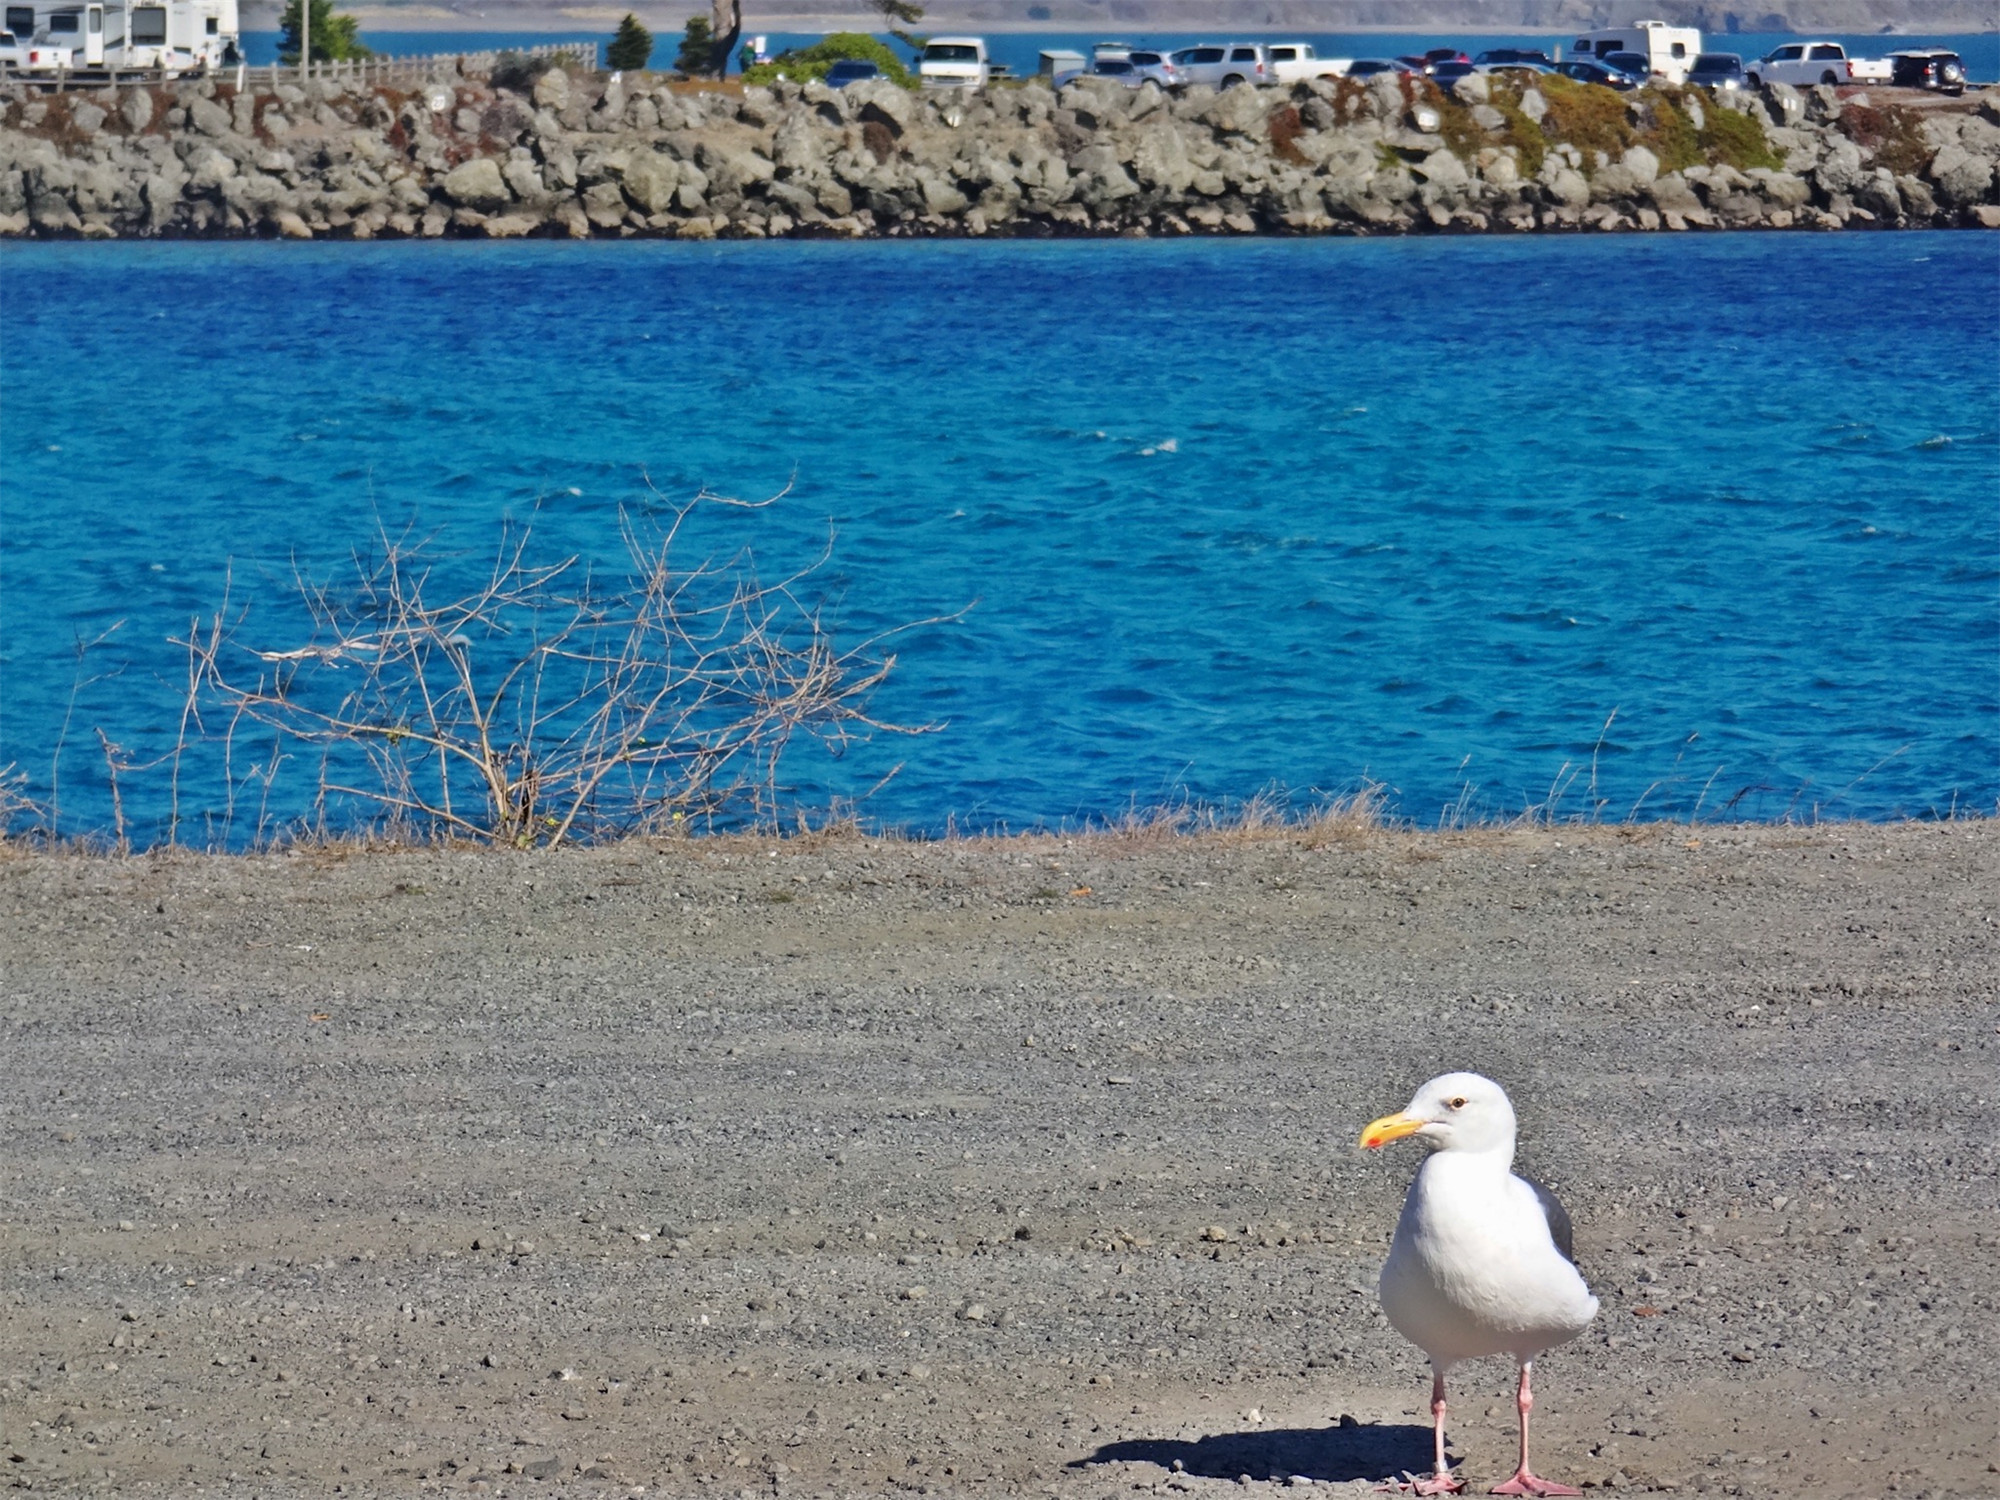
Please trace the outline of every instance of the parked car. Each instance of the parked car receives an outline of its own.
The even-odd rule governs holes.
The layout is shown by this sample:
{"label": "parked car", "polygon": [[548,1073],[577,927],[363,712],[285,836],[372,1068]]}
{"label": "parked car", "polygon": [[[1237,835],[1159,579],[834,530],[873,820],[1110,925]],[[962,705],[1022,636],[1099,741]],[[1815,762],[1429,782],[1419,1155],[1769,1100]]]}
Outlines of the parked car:
{"label": "parked car", "polygon": [[1221,46],[1204,44],[1173,53],[1171,59],[1180,75],[1182,83],[1189,86],[1203,84],[1222,90],[1242,84],[1258,84],[1271,81],[1266,50],[1261,44],[1234,43]]}
{"label": "parked car", "polygon": [[1555,66],[1558,73],[1575,81],[1625,91],[1639,87],[1645,80],[1622,69],[1615,69],[1596,61],[1578,58],[1566,60]]}
{"label": "parked car", "polygon": [[11,31],[0,31],[0,73],[11,73],[19,70],[25,61],[25,51]]}
{"label": "parked car", "polygon": [[1546,69],[1553,66],[1553,61],[1547,53],[1539,50],[1510,48],[1485,49],[1473,57],[1474,64],[1489,68],[1512,64],[1531,64]]}
{"label": "parked car", "polygon": [[1822,84],[1836,85],[1859,81],[1890,82],[1893,69],[1888,62],[1849,58],[1842,44],[1830,41],[1809,41],[1781,46],[1747,68],[1747,78],[1752,87],[1781,82],[1800,87]]}
{"label": "parked car", "polygon": [[1480,70],[1470,61],[1448,61],[1436,63],[1431,71],[1431,76],[1440,87],[1447,87],[1464,77]]}
{"label": "parked car", "polygon": [[1741,90],[1748,86],[1742,58],[1734,53],[1705,53],[1698,54],[1689,70],[1686,82],[1690,85],[1717,90]]}
{"label": "parked car", "polygon": [[839,59],[832,64],[824,76],[824,82],[831,88],[843,88],[849,84],[882,77],[881,71],[875,62],[863,59]]}
{"label": "parked car", "polygon": [[1512,75],[1524,81],[1555,72],[1555,65],[1520,61],[1474,65],[1473,72],[1495,76]]}
{"label": "parked car", "polygon": [[1888,54],[1892,70],[1891,81],[1895,86],[1928,89],[1952,95],[1962,95],[1967,85],[1966,71],[1960,55],[1947,49],[1911,49]]}
{"label": "parked car", "polygon": [[1286,42],[1267,44],[1267,56],[1273,81],[1281,83],[1293,83],[1317,77],[1336,77],[1345,75],[1353,60],[1345,58],[1320,58],[1311,44]]}
{"label": "parked car", "polygon": [[1183,84],[1179,72],[1168,53],[1149,49],[1135,49],[1129,55],[1129,60],[1140,80],[1139,86],[1152,86],[1164,89],[1175,89]]}
{"label": "parked car", "polygon": [[1346,76],[1357,78],[1371,77],[1380,74],[1409,74],[1415,71],[1402,59],[1377,59],[1359,59],[1349,64]]}
{"label": "parked car", "polygon": [[1599,55],[1595,60],[1603,66],[1630,74],[1642,83],[1649,80],[1655,73],[1647,55],[1636,51],[1624,51]]}
{"label": "parked car", "polygon": [[1468,55],[1456,48],[1445,47],[1430,49],[1423,56],[1425,71],[1435,75],[1435,70],[1440,64],[1451,63],[1464,63],[1469,64],[1473,61]]}

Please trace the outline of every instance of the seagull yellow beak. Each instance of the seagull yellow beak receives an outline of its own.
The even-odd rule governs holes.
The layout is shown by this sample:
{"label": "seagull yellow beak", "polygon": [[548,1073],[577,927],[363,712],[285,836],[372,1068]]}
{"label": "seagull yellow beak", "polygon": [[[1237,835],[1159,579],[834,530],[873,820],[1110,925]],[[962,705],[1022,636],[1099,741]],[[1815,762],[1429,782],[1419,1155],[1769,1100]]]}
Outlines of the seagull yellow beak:
{"label": "seagull yellow beak", "polygon": [[1388,1143],[1411,1135],[1422,1129],[1428,1121],[1402,1112],[1380,1118],[1370,1123],[1361,1134],[1360,1145],[1367,1149],[1377,1149]]}

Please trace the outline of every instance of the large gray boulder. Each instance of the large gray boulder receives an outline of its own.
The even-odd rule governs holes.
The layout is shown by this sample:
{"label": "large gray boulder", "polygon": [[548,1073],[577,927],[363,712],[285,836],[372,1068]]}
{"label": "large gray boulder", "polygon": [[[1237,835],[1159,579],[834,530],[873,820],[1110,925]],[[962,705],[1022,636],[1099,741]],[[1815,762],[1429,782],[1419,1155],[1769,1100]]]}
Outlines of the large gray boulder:
{"label": "large gray boulder", "polygon": [[1832,138],[1818,162],[1815,175],[1821,188],[1830,195],[1836,193],[1852,193],[1868,174],[1863,165],[1860,149],[1851,139],[1837,135]]}
{"label": "large gray boulder", "polygon": [[849,85],[842,91],[844,104],[850,118],[865,120],[879,120],[899,136],[909,129],[917,107],[916,101],[908,91],[885,79],[871,79]]}
{"label": "large gray boulder", "polygon": [[1753,168],[1746,175],[1769,202],[1781,208],[1798,209],[1811,201],[1811,189],[1805,181],[1792,173],[1762,168]]}
{"label": "large gray boulder", "polygon": [[1070,161],[1071,172],[1079,179],[1075,197],[1081,202],[1094,207],[1116,202],[1137,195],[1141,190],[1110,145],[1095,145],[1078,152]]}
{"label": "large gray boulder", "polygon": [[625,191],[635,204],[649,215],[671,211],[683,178],[681,166],[675,159],[660,152],[641,150],[632,153],[623,175]]}
{"label": "large gray boulder", "polygon": [[1264,90],[1247,85],[1219,91],[1208,103],[1201,116],[1218,133],[1268,141],[1270,116],[1276,105]]}
{"label": "large gray boulder", "polygon": [[1589,203],[1592,191],[1590,183],[1561,157],[1552,153],[1544,161],[1538,179],[1554,200],[1560,204],[1579,208]]}
{"label": "large gray boulder", "polygon": [[211,100],[197,96],[185,104],[189,123],[197,130],[206,135],[218,138],[233,134],[233,122],[229,112]]}
{"label": "large gray boulder", "polygon": [[465,162],[445,175],[441,184],[444,193],[454,204],[477,211],[491,211],[511,202],[511,196],[497,163],[490,158],[478,157]]}
{"label": "large gray boulder", "polygon": [[1131,170],[1141,184],[1177,196],[1186,192],[1193,180],[1195,171],[1180,133],[1169,120],[1161,118],[1142,130],[1134,143],[1131,155]]}
{"label": "large gray boulder", "polygon": [[538,109],[548,110],[558,114],[569,104],[571,96],[570,80],[566,72],[559,68],[554,68],[545,72],[535,81],[532,92],[534,102]]}
{"label": "large gray boulder", "polygon": [[1987,161],[1955,142],[1944,145],[1934,156],[1926,172],[1940,196],[1947,202],[1957,205],[1969,205],[1984,201],[1993,182],[1993,168]]}

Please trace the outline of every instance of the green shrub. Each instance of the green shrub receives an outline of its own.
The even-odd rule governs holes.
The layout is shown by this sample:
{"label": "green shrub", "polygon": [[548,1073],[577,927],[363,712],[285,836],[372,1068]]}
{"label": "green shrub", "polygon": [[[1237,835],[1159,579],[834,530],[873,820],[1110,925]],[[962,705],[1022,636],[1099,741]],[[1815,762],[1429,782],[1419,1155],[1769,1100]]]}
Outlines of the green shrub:
{"label": "green shrub", "polygon": [[1755,113],[1710,105],[1705,112],[1705,124],[1698,133],[1698,141],[1709,164],[1725,164],[1743,171],[1759,167],[1777,169],[1783,166],[1783,158],[1774,151],[1766,138],[1761,118]]}
{"label": "green shrub", "polygon": [[867,60],[876,63],[884,75],[904,88],[916,88],[917,80],[888,46],[873,36],[857,33],[836,33],[825,36],[811,47],[788,51],[765,63],[754,64],[742,73],[745,84],[767,84],[782,76],[794,82],[822,78],[834,62],[845,59]]}
{"label": "green shrub", "polygon": [[1505,123],[1495,144],[1513,148],[1520,173],[1525,178],[1535,178],[1544,163],[1549,142],[1539,123],[1522,110],[1521,101],[1525,90],[1523,85],[1505,75],[1494,75],[1489,90],[1489,104],[1503,116]]}
{"label": "green shrub", "polygon": [[606,58],[609,69],[616,71],[636,71],[644,69],[650,61],[653,45],[653,34],[631,13],[627,13],[621,22],[613,39],[607,48]]}
{"label": "green shrub", "polygon": [[1652,124],[1639,141],[1658,157],[1661,171],[1681,171],[1704,162],[1706,157],[1692,118],[1684,110],[1682,97],[1669,90],[1658,90],[1651,97]]}
{"label": "green shrub", "polygon": [[1627,117],[1626,101],[1620,94],[1604,86],[1580,83],[1557,74],[1539,79],[1539,85],[1549,107],[1540,125],[1549,143],[1568,142],[1584,153],[1586,172],[1594,166],[1591,153],[1601,151],[1615,159],[1634,141],[1634,131]]}

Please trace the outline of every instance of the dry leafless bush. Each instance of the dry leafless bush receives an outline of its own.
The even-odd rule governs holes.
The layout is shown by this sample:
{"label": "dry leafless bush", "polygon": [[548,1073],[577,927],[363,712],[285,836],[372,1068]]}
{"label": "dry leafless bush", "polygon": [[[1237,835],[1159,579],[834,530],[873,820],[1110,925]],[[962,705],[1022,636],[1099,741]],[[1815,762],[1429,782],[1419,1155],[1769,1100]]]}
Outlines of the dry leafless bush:
{"label": "dry leafless bush", "polygon": [[837,750],[877,730],[914,734],[935,726],[890,725],[870,715],[867,702],[895,664],[885,645],[910,624],[852,645],[838,645],[807,589],[829,554],[773,582],[760,579],[748,551],[684,562],[690,522],[699,510],[764,508],[706,492],[654,519],[621,518],[626,567],[607,579],[575,556],[537,561],[529,529],[506,527],[492,564],[475,587],[451,586],[426,543],[382,536],[377,554],[354,558],[353,576],[337,584],[297,580],[309,624],[307,639],[248,647],[242,622],[191,632],[184,644],[199,665],[205,692],[231,719],[230,740],[248,723],[275,736],[270,769],[303,751],[318,763],[317,830],[337,827],[340,803],[372,809],[386,832],[414,839],[452,838],[524,848],[700,827],[776,827],[784,813],[779,761],[796,736],[809,733]]}

